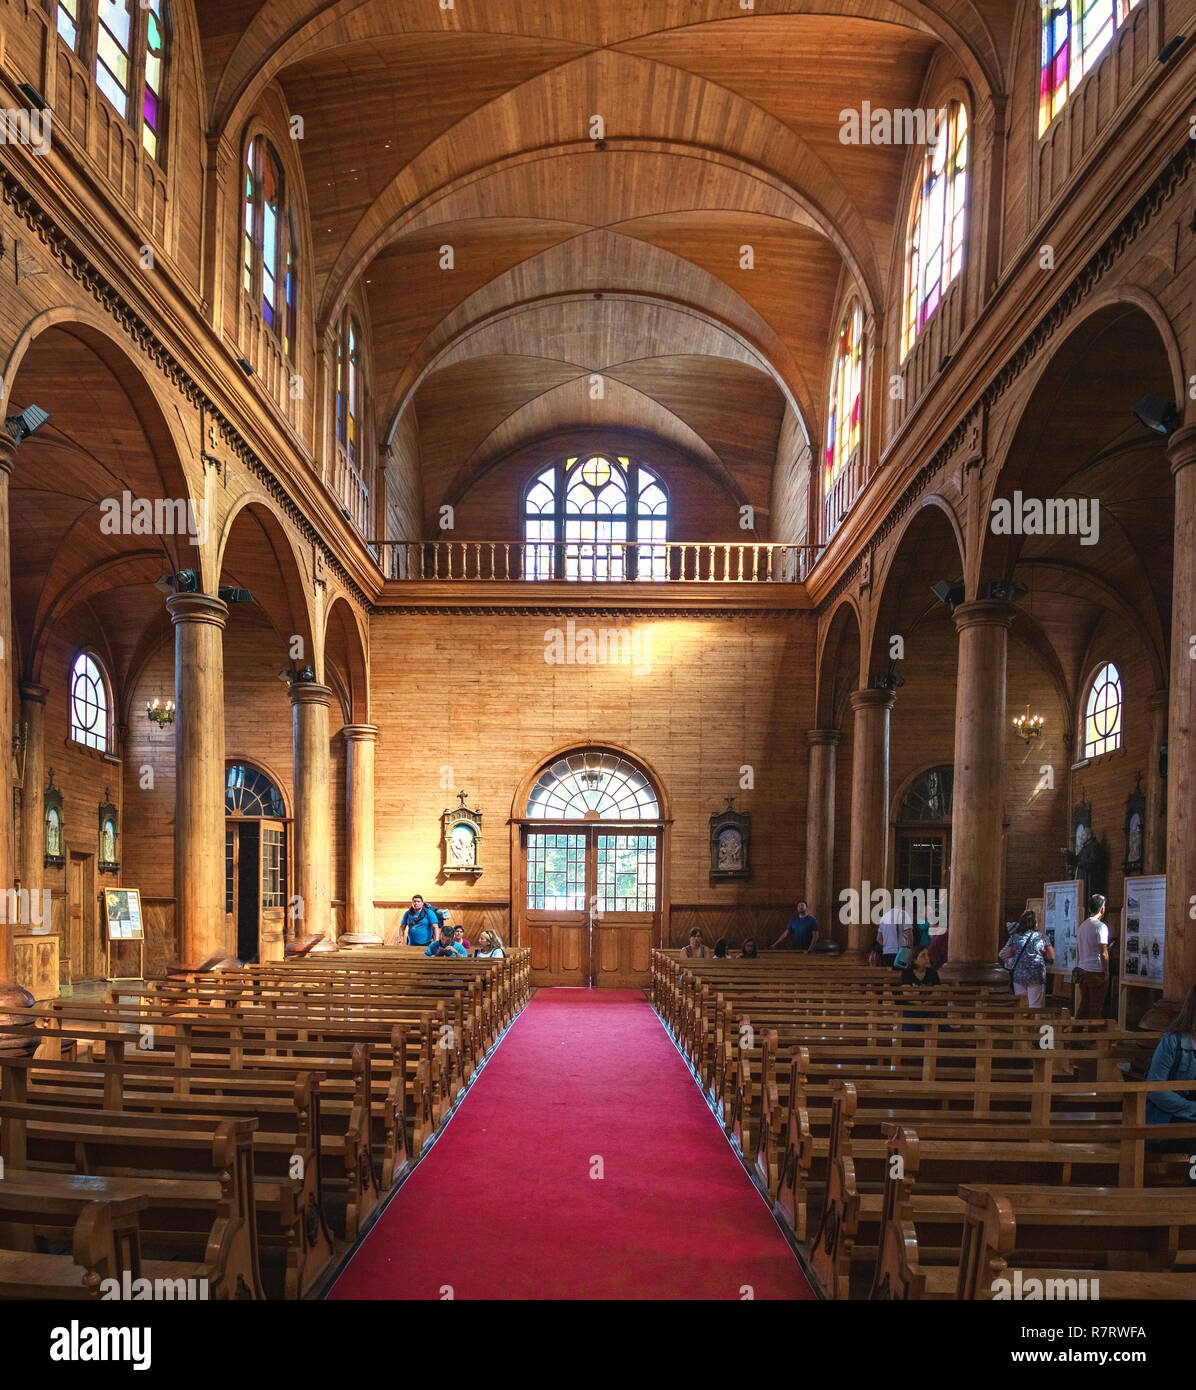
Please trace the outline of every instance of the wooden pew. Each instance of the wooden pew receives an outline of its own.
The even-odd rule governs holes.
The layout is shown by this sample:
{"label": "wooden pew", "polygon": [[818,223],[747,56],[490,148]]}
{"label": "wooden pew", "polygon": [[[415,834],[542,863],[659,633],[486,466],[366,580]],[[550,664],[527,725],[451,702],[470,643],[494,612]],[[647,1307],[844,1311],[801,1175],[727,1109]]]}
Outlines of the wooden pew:
{"label": "wooden pew", "polygon": [[[17,1172],[0,1181],[0,1299],[98,1299],[105,1295],[105,1281],[137,1280],[142,1276],[138,1219],[149,1203],[145,1196],[99,1197],[94,1185],[68,1175],[52,1183],[28,1182]],[[36,1228],[69,1222],[70,1254],[34,1250]]]}

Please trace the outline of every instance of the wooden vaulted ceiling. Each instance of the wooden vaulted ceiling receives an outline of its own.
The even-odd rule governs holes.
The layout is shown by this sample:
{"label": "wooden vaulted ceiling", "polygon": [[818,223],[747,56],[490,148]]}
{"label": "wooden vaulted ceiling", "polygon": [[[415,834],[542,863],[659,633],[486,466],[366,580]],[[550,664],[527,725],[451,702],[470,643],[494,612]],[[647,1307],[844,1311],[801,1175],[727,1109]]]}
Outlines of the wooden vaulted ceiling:
{"label": "wooden vaulted ceiling", "polygon": [[[787,404],[817,439],[823,427],[833,309],[845,277],[857,283],[869,307],[882,311],[889,291],[907,149],[841,145],[839,111],[846,105],[916,107],[938,54],[979,91],[1002,84],[1016,7],[994,0],[755,0],[749,12],[734,0],[455,0],[447,10],[436,0],[236,0],[198,6],[210,125],[236,141],[267,84],[277,82],[305,130],[299,146],[312,225],[317,325],[327,325],[359,282],[369,304],[376,425],[384,438],[404,409],[418,419],[426,506],[460,492],[492,462],[529,439],[578,425],[622,424],[653,433],[737,480],[740,493],[767,511],[771,469]],[[604,117],[607,149],[596,150],[589,134],[593,115]],[[592,372],[610,379],[602,402],[584,389]],[[454,269],[440,269],[440,247],[454,247]],[[745,243],[753,247],[755,268],[740,268]]]}

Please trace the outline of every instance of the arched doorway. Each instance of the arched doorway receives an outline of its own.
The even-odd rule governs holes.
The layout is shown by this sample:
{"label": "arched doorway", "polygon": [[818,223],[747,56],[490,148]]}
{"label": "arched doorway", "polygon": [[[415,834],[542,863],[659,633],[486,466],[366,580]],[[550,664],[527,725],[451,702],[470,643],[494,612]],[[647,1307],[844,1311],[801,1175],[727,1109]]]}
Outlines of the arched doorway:
{"label": "arched doorway", "polygon": [[245,961],[282,960],[288,899],[288,815],[281,790],[264,771],[246,762],[230,762],[226,769],[226,939],[235,940],[237,957]]}
{"label": "arched doorway", "polygon": [[928,901],[936,903],[948,884],[950,871],[953,768],[950,764],[927,769],[910,782],[898,801],[895,827],[896,866],[895,888],[924,892]]}
{"label": "arched doorway", "polygon": [[650,976],[650,950],[661,941],[667,825],[660,793],[648,771],[626,755],[613,749],[590,747],[557,755],[520,791],[514,814],[513,916],[516,940],[531,947],[533,980],[536,984],[633,988],[646,984]]}

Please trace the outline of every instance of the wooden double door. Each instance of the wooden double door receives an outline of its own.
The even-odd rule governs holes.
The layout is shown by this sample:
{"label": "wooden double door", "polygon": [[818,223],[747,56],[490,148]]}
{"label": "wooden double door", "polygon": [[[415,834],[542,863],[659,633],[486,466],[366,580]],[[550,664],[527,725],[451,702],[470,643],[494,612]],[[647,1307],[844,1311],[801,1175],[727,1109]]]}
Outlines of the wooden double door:
{"label": "wooden double door", "polygon": [[630,988],[646,986],[650,979],[650,951],[661,938],[661,833],[659,828],[595,823],[580,826],[575,822],[556,827],[520,827],[520,881],[521,940],[530,947],[533,984],[551,986]]}

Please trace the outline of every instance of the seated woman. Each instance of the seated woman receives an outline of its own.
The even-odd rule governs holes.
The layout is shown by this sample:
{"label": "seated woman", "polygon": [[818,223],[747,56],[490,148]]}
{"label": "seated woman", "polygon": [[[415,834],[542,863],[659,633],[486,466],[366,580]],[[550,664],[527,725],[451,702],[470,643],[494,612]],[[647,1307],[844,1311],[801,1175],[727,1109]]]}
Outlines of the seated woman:
{"label": "seated woman", "polygon": [[707,957],[707,951],[699,928],[693,928],[690,933],[688,943],[683,949],[683,955],[688,958],[703,958]]}
{"label": "seated woman", "polygon": [[757,945],[754,937],[749,937],[744,940],[740,953],[740,958],[747,959],[758,959],[758,954]]}
{"label": "seated woman", "polygon": [[[1196,1042],[1193,1035],[1196,1030],[1196,986],[1189,992],[1174,1022],[1157,1045],[1145,1079],[1149,1081],[1162,1080],[1196,1082]],[[1191,1099],[1191,1091],[1167,1090],[1148,1093],[1145,1110],[1145,1120],[1148,1126],[1175,1123],[1196,1124],[1196,1100]],[[1156,1151],[1189,1153],[1196,1152],[1196,1139],[1152,1140],[1148,1146]]]}
{"label": "seated woman", "polygon": [[720,938],[715,944],[713,952],[713,958],[718,959],[727,959],[727,942],[725,938]]}
{"label": "seated woman", "polygon": [[491,929],[486,929],[480,934],[477,958],[505,958],[505,952],[501,938],[497,932]]}
{"label": "seated woman", "polygon": [[900,981],[903,985],[926,986],[936,986],[941,983],[938,971],[930,963],[929,949],[924,946],[915,946],[913,950],[912,958],[902,972]]}
{"label": "seated woman", "polygon": [[453,930],[454,942],[462,947],[467,954],[471,948],[471,943],[465,939],[464,928],[460,925],[456,925]]}

